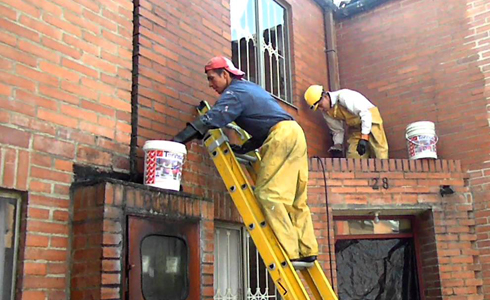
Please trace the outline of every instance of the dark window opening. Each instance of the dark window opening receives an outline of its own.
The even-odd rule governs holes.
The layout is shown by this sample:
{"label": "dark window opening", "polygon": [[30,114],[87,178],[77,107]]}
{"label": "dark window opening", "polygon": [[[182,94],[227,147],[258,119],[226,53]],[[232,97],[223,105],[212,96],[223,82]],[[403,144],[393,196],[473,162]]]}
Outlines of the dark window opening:
{"label": "dark window opening", "polygon": [[186,299],[189,291],[187,248],[185,241],[179,238],[175,237],[155,235],[149,235],[144,238],[141,244],[141,271],[142,289],[145,300],[181,300]]}

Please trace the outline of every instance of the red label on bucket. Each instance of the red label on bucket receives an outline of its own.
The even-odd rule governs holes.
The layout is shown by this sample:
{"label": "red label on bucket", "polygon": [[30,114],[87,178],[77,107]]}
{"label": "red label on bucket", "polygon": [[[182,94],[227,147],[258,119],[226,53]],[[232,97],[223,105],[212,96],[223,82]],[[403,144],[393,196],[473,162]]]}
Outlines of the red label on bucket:
{"label": "red label on bucket", "polygon": [[182,165],[184,157],[184,154],[167,151],[157,150],[148,150],[146,156],[147,154],[146,163],[146,171],[145,184],[154,184],[162,181],[169,180],[176,180],[180,181],[182,172]]}
{"label": "red label on bucket", "polygon": [[411,158],[416,156],[417,155],[427,151],[436,153],[436,149],[437,137],[435,136],[417,135],[419,136],[414,136],[410,138],[409,139],[408,147],[409,149],[409,155]]}

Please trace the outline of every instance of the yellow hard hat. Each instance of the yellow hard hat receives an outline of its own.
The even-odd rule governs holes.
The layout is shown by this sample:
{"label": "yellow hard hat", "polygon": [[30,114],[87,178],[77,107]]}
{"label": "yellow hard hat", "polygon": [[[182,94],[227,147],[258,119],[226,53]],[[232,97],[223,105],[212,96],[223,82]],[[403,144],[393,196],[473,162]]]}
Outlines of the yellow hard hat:
{"label": "yellow hard hat", "polygon": [[316,110],[321,99],[323,95],[324,89],[323,91],[323,86],[319,85],[311,85],[306,91],[304,95],[305,100],[309,106],[311,110]]}

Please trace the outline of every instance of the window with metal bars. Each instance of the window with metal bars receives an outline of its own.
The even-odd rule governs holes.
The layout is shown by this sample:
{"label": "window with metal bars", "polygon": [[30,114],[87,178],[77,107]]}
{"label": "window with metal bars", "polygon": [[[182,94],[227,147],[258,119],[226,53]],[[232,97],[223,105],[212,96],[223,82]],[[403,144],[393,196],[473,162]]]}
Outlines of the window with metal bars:
{"label": "window with metal bars", "polygon": [[235,65],[246,73],[245,79],[260,85],[276,98],[286,102],[292,104],[288,34],[287,9],[278,2],[273,0],[231,0],[230,7],[231,12],[232,60]]}
{"label": "window with metal bars", "polygon": [[220,224],[215,228],[215,252],[214,275],[214,300],[245,300],[264,299],[277,300],[281,299],[267,270],[251,238],[244,228],[240,226],[236,226]]}
{"label": "window with metal bars", "polygon": [[7,300],[13,300],[15,297],[15,282],[18,241],[20,216],[20,203],[21,199],[19,194],[0,190],[0,299]]}

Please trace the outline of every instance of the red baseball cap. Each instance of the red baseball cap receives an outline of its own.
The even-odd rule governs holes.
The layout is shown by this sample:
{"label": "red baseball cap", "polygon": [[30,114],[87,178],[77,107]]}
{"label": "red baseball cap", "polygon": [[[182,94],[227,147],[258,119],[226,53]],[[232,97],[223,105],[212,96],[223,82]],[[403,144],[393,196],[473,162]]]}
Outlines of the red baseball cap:
{"label": "red baseball cap", "polygon": [[245,74],[244,72],[234,66],[233,62],[229,59],[225,57],[221,56],[217,56],[219,57],[213,57],[213,58],[209,60],[205,66],[205,72],[216,69],[224,69],[231,73],[232,74],[239,77],[243,77]]}

